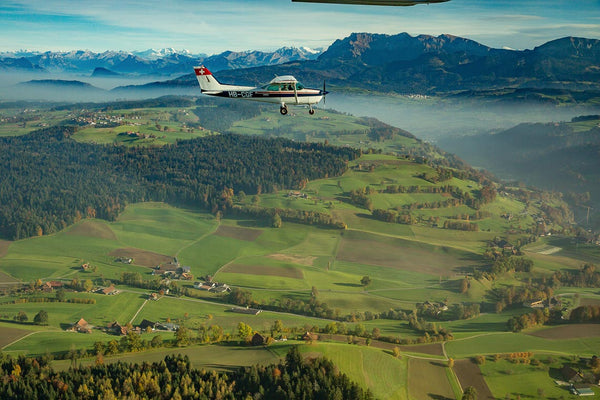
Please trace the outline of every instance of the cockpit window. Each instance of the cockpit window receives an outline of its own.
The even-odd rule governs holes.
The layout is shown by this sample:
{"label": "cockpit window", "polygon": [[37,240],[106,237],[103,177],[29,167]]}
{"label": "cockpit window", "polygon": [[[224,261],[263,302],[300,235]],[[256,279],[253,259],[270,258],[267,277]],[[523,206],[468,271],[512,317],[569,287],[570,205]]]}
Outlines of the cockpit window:
{"label": "cockpit window", "polygon": [[[293,91],[294,89],[294,84],[292,83],[268,83],[270,84],[262,85],[261,89],[269,91]],[[300,90],[304,89],[304,84],[303,86],[300,82],[296,83],[296,90]]]}
{"label": "cockpit window", "polygon": [[272,84],[267,84],[262,87],[262,89],[269,91],[279,91],[280,89],[279,85],[278,84],[274,84],[270,83]]}

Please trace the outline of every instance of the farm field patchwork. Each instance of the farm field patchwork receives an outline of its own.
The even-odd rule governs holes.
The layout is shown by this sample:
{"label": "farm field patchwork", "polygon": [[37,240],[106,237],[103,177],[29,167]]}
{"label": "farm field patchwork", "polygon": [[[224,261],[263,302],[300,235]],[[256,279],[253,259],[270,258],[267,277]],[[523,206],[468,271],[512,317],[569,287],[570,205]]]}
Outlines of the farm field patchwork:
{"label": "farm field patchwork", "polygon": [[[89,335],[65,332],[65,328],[82,317],[97,327],[114,322],[139,324],[143,320],[183,324],[195,334],[199,328],[218,325],[234,338],[240,321],[251,326],[252,330],[269,335],[276,319],[286,326],[318,331],[334,321],[329,319],[306,316],[315,300],[329,306],[350,331],[361,325],[369,333],[376,327],[382,335],[394,338],[426,341],[437,334],[413,326],[406,320],[381,319],[379,314],[393,310],[411,314],[419,302],[490,306],[494,301],[492,289],[521,284],[522,275],[506,274],[493,279],[485,276],[475,277],[475,270],[489,268],[491,262],[481,255],[497,236],[517,241],[519,234],[504,235],[510,225],[497,213],[522,213],[522,204],[507,196],[483,207],[494,215],[478,221],[481,231],[472,232],[444,229],[428,221],[447,217],[449,213],[474,212],[465,206],[419,210],[414,213],[422,221],[415,225],[393,224],[375,220],[367,209],[349,203],[346,192],[368,186],[380,190],[389,184],[434,185],[418,176],[433,169],[386,155],[364,155],[344,176],[307,182],[305,190],[310,199],[285,199],[288,190],[259,196],[261,206],[283,204],[290,208],[326,212],[347,223],[349,229],[331,229],[284,221],[281,228],[273,228],[269,221],[226,215],[219,219],[205,211],[177,208],[161,203],[130,204],[114,223],[87,218],[56,234],[10,242],[0,241],[0,280],[28,282],[56,280],[69,285],[73,280],[94,282],[95,289],[121,280],[124,272],[139,273],[143,280],[163,279],[151,276],[151,267],[176,260],[190,268],[195,280],[177,281],[172,287],[183,290],[148,301],[149,290],[116,284],[121,293],[113,296],[67,291],[66,299],[95,299],[95,304],[48,302],[13,303],[20,295],[5,296],[0,303],[0,312],[8,322],[21,310],[31,318],[42,308],[49,313],[48,326],[7,324],[6,338],[36,332],[14,343],[7,341],[6,353],[35,355],[68,352],[72,345],[90,350],[95,341],[109,341],[115,337],[96,331]],[[553,327],[514,334],[507,332],[507,318],[530,311],[516,306],[497,314],[486,309],[480,315],[464,320],[430,321],[453,332],[454,341],[399,347],[406,354],[398,360],[390,354],[392,344],[365,346],[330,342],[301,346],[307,356],[324,355],[331,358],[342,370],[383,399],[453,398],[456,390],[448,379],[444,350],[466,372],[458,374],[464,387],[466,381],[481,386],[480,396],[487,393],[468,358],[476,355],[524,351],[571,355],[593,355],[600,344],[600,333],[596,325]],[[223,369],[247,364],[253,359],[262,363],[278,359],[289,345],[278,344],[265,350],[218,346],[155,350],[121,357],[132,361],[159,360],[172,351],[190,353],[201,367]],[[582,258],[571,258],[578,249],[555,238],[529,247],[537,278],[559,269],[577,267],[583,259],[595,260],[595,249],[586,249]],[[286,301],[301,303],[290,313],[264,311],[257,315],[235,314],[226,296],[193,289],[194,282],[208,276],[235,289],[247,289],[253,301],[271,307]],[[375,206],[395,210],[413,202],[436,201],[447,197],[436,194],[417,194],[401,198],[387,193],[372,194]],[[562,287],[556,294],[581,294],[581,304],[595,300],[595,289]],[[502,395],[503,376],[489,372],[492,395]],[[465,190],[478,190],[478,183],[452,178],[452,184]],[[462,294],[458,283],[468,276],[469,289]],[[117,258],[133,258],[132,264],[117,262]],[[34,294],[54,300],[56,293]],[[84,262],[95,267],[91,271],[80,268]],[[367,285],[360,282],[364,276],[370,277]],[[538,371],[530,371],[534,383]],[[431,389],[430,380],[441,383]],[[546,249],[562,248],[549,254]],[[173,339],[173,332],[162,336]]]}

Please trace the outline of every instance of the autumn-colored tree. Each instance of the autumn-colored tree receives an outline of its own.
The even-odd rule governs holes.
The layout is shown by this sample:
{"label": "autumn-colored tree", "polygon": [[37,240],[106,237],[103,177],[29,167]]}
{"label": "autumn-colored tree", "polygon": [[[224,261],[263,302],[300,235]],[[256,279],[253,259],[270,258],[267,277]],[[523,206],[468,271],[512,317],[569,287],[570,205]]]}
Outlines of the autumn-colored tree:
{"label": "autumn-colored tree", "polygon": [[83,283],[83,289],[87,292],[91,291],[92,290],[94,286],[93,282],[90,279],[86,279]]}
{"label": "autumn-colored tree", "polygon": [[253,332],[252,328],[248,325],[242,322],[241,321],[238,325],[238,336],[239,336],[241,340],[248,342],[250,339]]}
{"label": "autumn-colored tree", "polygon": [[175,333],[175,339],[177,346],[185,346],[189,344],[189,334],[188,329],[183,326],[180,326],[178,330]]}

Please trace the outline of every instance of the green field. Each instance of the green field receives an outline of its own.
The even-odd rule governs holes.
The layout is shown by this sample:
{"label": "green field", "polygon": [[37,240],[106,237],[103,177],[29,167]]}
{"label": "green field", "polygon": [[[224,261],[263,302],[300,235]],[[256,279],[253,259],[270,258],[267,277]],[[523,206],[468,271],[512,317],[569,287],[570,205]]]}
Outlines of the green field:
{"label": "green field", "polygon": [[392,355],[377,349],[361,346],[342,344],[328,343],[301,346],[301,350],[307,356],[324,356],[330,359],[339,367],[341,372],[346,373],[350,378],[363,386],[371,389],[377,399],[409,399],[407,391],[407,358],[395,359]]}

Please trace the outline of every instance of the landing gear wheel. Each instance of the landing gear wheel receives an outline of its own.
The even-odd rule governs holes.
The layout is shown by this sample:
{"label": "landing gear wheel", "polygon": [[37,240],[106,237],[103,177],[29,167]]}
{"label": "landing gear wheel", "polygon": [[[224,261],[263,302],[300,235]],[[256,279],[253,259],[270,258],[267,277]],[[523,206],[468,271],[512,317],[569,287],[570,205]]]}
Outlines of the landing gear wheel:
{"label": "landing gear wheel", "polygon": [[288,112],[288,111],[287,107],[283,106],[280,108],[280,112],[282,115],[286,115]]}
{"label": "landing gear wheel", "polygon": [[315,114],[315,110],[311,108],[309,110],[309,114],[312,115],[314,115]]}

